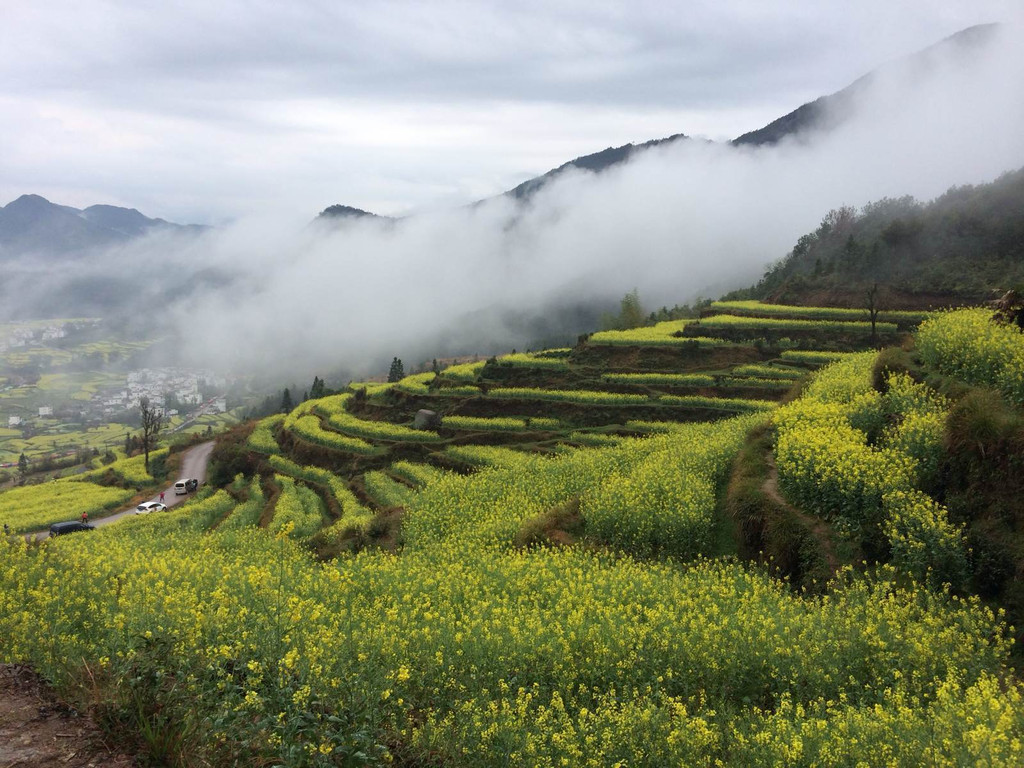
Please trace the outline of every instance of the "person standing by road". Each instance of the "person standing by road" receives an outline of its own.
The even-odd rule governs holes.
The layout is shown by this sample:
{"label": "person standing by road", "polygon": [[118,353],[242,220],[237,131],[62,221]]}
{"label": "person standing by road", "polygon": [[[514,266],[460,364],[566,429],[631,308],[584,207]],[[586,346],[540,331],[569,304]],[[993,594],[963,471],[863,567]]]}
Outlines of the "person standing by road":
{"label": "person standing by road", "polygon": [[83,511],[81,518],[81,522],[84,524],[88,524],[88,513],[87,511]]}
{"label": "person standing by road", "polygon": [[165,495],[165,492],[161,490],[159,498],[161,504],[162,503],[164,502]]}

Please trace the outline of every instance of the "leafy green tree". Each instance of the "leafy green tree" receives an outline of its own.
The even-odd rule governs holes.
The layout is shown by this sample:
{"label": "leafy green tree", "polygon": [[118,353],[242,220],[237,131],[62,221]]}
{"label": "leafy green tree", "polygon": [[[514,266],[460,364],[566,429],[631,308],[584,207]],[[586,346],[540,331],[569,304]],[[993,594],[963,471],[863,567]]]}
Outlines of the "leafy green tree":
{"label": "leafy green tree", "polygon": [[392,383],[397,382],[404,378],[404,367],[402,362],[399,358],[395,357],[391,364],[388,376],[387,381]]}
{"label": "leafy green tree", "polygon": [[626,294],[622,299],[620,303],[620,308],[619,325],[624,330],[639,327],[645,325],[645,314],[638,294],[638,290],[634,288],[634,290]]}
{"label": "leafy green tree", "polygon": [[18,470],[21,477],[24,478],[28,474],[29,470],[29,465],[28,460],[25,454],[21,452],[18,462]]}
{"label": "leafy green tree", "polygon": [[279,409],[281,413],[289,413],[294,407],[293,400],[289,388],[284,388],[282,395],[280,409]]}
{"label": "leafy green tree", "polygon": [[643,326],[647,324],[647,317],[640,301],[637,288],[623,296],[620,302],[620,312],[616,314],[607,313],[602,316],[601,324],[602,330],[624,330]]}
{"label": "leafy green tree", "polygon": [[312,399],[318,399],[324,397],[325,393],[325,386],[324,381],[315,375],[313,384],[309,392],[309,397]]}

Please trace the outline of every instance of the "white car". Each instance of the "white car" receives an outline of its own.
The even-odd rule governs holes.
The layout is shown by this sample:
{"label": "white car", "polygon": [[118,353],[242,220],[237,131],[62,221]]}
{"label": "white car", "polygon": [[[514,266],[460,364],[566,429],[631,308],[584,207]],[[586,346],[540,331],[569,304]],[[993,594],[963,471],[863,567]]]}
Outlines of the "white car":
{"label": "white car", "polygon": [[167,510],[167,508],[164,504],[157,502],[145,502],[137,506],[134,514],[147,514],[151,512]]}

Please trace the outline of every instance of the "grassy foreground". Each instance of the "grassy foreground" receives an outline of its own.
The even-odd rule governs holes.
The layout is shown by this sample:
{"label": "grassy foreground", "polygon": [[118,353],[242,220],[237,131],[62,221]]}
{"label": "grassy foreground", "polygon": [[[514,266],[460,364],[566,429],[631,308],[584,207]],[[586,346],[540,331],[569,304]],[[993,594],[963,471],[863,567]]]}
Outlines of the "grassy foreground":
{"label": "grassy foreground", "polygon": [[[678,381],[593,363],[646,353],[603,342],[572,352],[564,366],[532,365],[537,356],[460,371],[453,379],[474,393],[444,394],[444,378],[304,403],[290,415],[262,421],[236,450],[251,475],[174,510],[32,547],[16,540],[0,547],[0,657],[32,664],[71,696],[96,708],[112,731],[137,735],[154,761],[173,764],[331,766],[398,764],[408,766],[1018,765],[1024,762],[1024,703],[1013,665],[1013,635],[1000,614],[970,592],[978,571],[965,518],[935,495],[936,471],[948,458],[948,432],[961,404],[952,388],[942,393],[891,354],[805,349],[743,351],[735,369],[693,372],[711,400],[726,379],[794,375],[790,362],[825,366],[779,404],[712,422],[630,421],[626,417],[683,413],[650,404],[671,394],[618,392],[595,387],[678,385]],[[838,571],[827,585],[778,578],[776,563],[741,562],[756,514],[738,503],[744,462],[762,473],[743,490],[755,502],[776,481],[780,493],[757,533],[771,538],[774,513],[787,512],[808,531],[804,545],[825,547]],[[919,343],[931,369],[974,376],[1014,397],[1018,355],[964,313],[927,320]],[[427,432],[409,430],[408,415],[423,402],[449,403],[449,422]],[[502,389],[485,376],[533,377]],[[376,540],[388,545],[342,548],[338,542]],[[677,359],[708,359],[698,344]],[[595,413],[621,421],[595,426]],[[841,567],[867,558],[871,568]],[[664,336],[648,346],[663,355]]]}

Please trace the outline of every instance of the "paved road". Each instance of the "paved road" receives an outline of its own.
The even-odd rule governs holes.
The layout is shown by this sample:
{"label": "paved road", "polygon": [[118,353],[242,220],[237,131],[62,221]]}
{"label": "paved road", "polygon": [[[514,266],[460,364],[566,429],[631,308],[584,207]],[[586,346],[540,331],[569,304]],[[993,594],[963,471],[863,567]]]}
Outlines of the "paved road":
{"label": "paved road", "polygon": [[[205,482],[208,462],[214,445],[213,440],[198,445],[184,452],[180,474],[180,478],[197,478],[201,484]],[[132,506],[108,516],[91,520],[92,524],[98,527],[108,525],[129,515],[133,515],[137,506]],[[172,507],[188,499],[192,495],[175,495],[172,481],[170,486],[164,490],[165,496],[163,502],[167,507]],[[46,530],[33,535],[36,540],[41,540],[48,537],[50,531]],[[160,501],[160,492],[154,495],[151,501]],[[26,538],[32,540],[33,534],[26,534]]]}
{"label": "paved road", "polygon": [[[201,485],[205,481],[208,461],[215,443],[211,441],[196,446],[184,452],[181,469],[179,473],[180,478],[195,478],[199,480]],[[98,527],[108,525],[129,515],[134,515],[136,507],[132,506],[126,509],[105,517],[99,518],[91,522]],[[165,489],[162,503],[170,508],[188,499],[191,495],[175,495],[172,481],[170,486]],[[150,501],[161,501],[159,491]]]}

